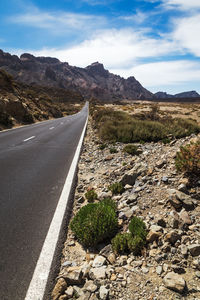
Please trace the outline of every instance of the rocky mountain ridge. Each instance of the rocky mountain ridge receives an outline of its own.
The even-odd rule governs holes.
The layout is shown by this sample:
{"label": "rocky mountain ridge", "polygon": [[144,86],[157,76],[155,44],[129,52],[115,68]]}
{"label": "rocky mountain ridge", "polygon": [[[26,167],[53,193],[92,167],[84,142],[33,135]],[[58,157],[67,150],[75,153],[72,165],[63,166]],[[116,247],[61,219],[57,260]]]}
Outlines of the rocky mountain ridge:
{"label": "rocky mountain ridge", "polygon": [[161,99],[176,98],[195,98],[200,97],[200,95],[195,91],[187,91],[185,92],[179,93],[174,95],[166,93],[167,92],[158,92],[154,94],[157,97],[155,98]]}
{"label": "rocky mountain ridge", "polygon": [[117,75],[115,75],[104,69],[103,65],[97,62],[90,65],[85,68],[82,68],[71,66],[66,62],[60,62],[58,59],[49,57],[36,57],[27,53],[21,55],[20,57],[6,53],[0,50],[0,68],[3,69],[13,76],[15,80],[28,84],[35,85],[39,85],[58,88],[68,89],[81,93],[86,99],[95,98],[104,101],[110,101],[126,99],[152,99],[153,94],[142,86],[133,76],[125,79]]}

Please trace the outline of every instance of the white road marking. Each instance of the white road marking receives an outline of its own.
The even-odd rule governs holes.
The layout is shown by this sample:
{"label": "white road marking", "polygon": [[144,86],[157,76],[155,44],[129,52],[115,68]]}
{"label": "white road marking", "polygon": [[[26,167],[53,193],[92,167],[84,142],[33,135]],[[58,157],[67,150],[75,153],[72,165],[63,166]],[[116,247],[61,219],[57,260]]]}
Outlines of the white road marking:
{"label": "white road marking", "polygon": [[45,240],[38,260],[34,271],[33,276],[26,294],[25,300],[41,300],[43,299],[46,286],[56,246],[61,228],[62,222],[69,199],[70,192],[77,166],[80,154],[82,144],[86,129],[88,118],[87,118],[75,154],[68,173],[62,192],[59,200],[52,220]]}
{"label": "white road marking", "polygon": [[24,140],[23,141],[25,142],[34,138],[36,137],[34,136],[32,136],[28,138]]}
{"label": "white road marking", "polygon": [[55,128],[56,127],[53,127],[49,128],[49,130],[51,130]]}

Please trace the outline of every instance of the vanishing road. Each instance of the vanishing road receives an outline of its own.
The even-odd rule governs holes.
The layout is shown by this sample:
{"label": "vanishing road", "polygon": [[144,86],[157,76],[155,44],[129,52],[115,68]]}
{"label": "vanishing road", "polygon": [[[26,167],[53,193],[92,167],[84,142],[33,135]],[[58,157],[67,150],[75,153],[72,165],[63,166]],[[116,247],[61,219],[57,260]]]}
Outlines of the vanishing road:
{"label": "vanishing road", "polygon": [[0,132],[0,300],[24,300],[39,256],[59,199],[72,161],[81,135],[88,116],[88,104],[86,104],[80,113],[74,115],[21,127],[11,130]]}

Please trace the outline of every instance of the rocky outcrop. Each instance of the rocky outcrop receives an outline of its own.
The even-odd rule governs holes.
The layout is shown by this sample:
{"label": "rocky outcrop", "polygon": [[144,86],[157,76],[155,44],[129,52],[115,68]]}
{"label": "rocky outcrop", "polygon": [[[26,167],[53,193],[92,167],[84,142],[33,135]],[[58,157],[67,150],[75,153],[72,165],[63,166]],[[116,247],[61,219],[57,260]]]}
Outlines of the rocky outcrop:
{"label": "rocky outcrop", "polygon": [[72,66],[65,62],[64,63],[55,58],[45,57],[36,57],[27,53],[21,55],[20,58],[15,55],[11,55],[0,50],[0,68],[5,70],[13,76],[18,81],[28,84],[35,85],[39,85],[51,87],[68,89],[79,92],[86,98],[96,98],[103,101],[110,101],[126,99],[151,99],[153,94],[147,90],[133,77],[126,79],[119,76],[115,75],[104,69],[103,65],[97,62],[96,62],[85,68],[80,68]]}
{"label": "rocky outcrop", "polygon": [[173,99],[171,98],[183,99],[200,98],[200,95],[195,91],[188,91],[180,93],[174,95],[170,94],[165,93],[167,92],[158,92],[154,94],[154,97],[157,99]]}

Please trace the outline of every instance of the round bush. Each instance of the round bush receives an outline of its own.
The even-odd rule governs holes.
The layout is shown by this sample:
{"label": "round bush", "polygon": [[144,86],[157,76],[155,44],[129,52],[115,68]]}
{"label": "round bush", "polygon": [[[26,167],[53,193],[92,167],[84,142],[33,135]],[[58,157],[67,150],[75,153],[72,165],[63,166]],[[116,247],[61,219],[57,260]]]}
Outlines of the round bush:
{"label": "round bush", "polygon": [[144,222],[139,218],[135,216],[131,219],[129,226],[129,230],[131,233],[133,237],[137,236],[144,240],[146,239],[147,232],[146,230],[146,226]]}
{"label": "round bush", "polygon": [[72,221],[70,225],[71,228],[78,240],[83,246],[88,247],[95,246],[99,243],[113,236],[117,230],[118,222],[115,210],[109,203],[104,200],[98,203],[91,203],[81,208],[75,216]]}

